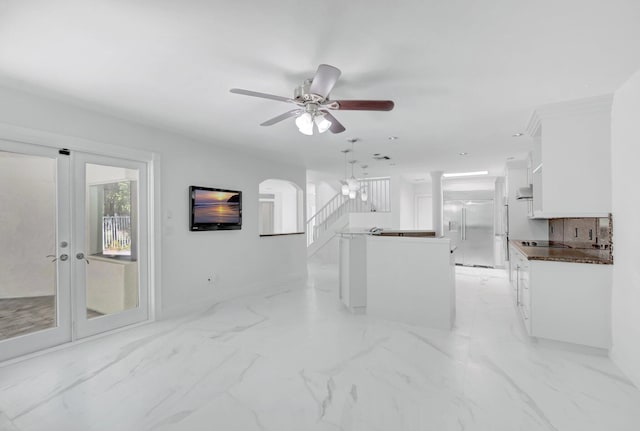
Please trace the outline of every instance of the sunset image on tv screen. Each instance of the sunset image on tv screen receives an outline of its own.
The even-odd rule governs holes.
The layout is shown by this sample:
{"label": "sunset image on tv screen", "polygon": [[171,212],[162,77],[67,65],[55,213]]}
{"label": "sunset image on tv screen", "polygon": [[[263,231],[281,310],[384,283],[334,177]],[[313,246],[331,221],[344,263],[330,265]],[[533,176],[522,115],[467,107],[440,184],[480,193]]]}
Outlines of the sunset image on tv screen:
{"label": "sunset image on tv screen", "polygon": [[194,223],[240,223],[240,195],[236,192],[226,192],[202,190],[195,190],[194,209]]}

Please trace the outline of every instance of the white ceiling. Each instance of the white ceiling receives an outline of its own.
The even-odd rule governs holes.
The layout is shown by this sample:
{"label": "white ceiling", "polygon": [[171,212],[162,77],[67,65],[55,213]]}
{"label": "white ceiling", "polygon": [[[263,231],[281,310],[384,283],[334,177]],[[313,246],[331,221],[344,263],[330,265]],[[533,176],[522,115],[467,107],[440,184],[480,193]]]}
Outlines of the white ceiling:
{"label": "white ceiling", "polygon": [[[640,1],[562,0],[417,1],[345,0],[304,1],[88,0],[0,0],[0,85],[19,88],[75,102],[85,107],[205,139],[215,145],[223,145],[271,158],[284,158],[316,170],[343,173],[343,149],[348,138],[357,137],[356,158],[370,165],[371,176],[403,171],[408,178],[426,177],[431,170],[459,171],[489,169],[493,175],[500,172],[507,157],[523,155],[529,144],[527,138],[514,138],[510,135],[523,130],[533,109],[542,104],[612,92],[640,67]],[[319,62],[340,67],[343,75],[332,93],[332,99],[393,99],[397,107],[391,112],[333,112],[348,130],[342,134],[300,135],[292,119],[267,128],[258,124],[292,108],[289,104],[232,94],[227,90],[237,87],[291,97],[294,87],[312,76]],[[371,160],[372,152],[392,156],[395,166]]]}

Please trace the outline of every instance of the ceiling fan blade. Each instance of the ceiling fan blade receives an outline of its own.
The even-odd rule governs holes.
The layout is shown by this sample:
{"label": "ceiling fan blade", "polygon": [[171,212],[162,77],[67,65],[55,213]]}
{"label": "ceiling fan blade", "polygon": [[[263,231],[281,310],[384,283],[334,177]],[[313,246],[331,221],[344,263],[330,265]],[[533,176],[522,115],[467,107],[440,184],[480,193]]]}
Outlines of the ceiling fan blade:
{"label": "ceiling fan blade", "polygon": [[310,93],[319,95],[325,98],[328,96],[342,72],[336,67],[325,64],[320,64],[312,81],[309,91]]}
{"label": "ceiling fan blade", "polygon": [[325,114],[326,119],[330,121],[331,125],[329,129],[332,133],[341,133],[345,131],[346,130],[344,126],[329,112],[325,110],[321,110],[321,112]]}
{"label": "ceiling fan blade", "polygon": [[299,109],[295,109],[293,110],[292,110],[275,117],[260,124],[262,126],[270,126],[291,117],[296,116],[300,114],[305,111]]}
{"label": "ceiling fan blade", "polygon": [[241,89],[233,88],[229,90],[231,93],[245,95],[255,97],[268,99],[285,102],[289,102],[293,103],[294,101],[292,99],[280,96],[273,95],[264,93]]}
{"label": "ceiling fan blade", "polygon": [[356,110],[379,111],[391,111],[394,107],[394,102],[390,100],[334,100],[324,106],[328,108],[336,110]]}

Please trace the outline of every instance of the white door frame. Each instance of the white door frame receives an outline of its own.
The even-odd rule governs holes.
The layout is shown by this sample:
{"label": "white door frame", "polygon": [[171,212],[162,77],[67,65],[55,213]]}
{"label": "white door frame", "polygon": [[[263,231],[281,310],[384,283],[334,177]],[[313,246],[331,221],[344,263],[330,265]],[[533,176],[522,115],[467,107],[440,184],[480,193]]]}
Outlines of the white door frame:
{"label": "white door frame", "polygon": [[[56,228],[55,243],[56,247],[55,274],[56,285],[55,296],[56,324],[53,328],[43,330],[0,341],[0,361],[24,355],[39,350],[48,348],[71,341],[72,337],[71,324],[71,294],[70,283],[71,273],[70,266],[71,262],[69,245],[63,247],[63,242],[69,243],[71,236],[71,227],[70,182],[69,169],[70,163],[69,156],[60,154],[58,149],[29,145],[0,139],[0,150],[20,154],[43,157],[49,157],[57,161],[56,172],[56,186],[57,190],[56,203]],[[34,258],[41,258],[45,256],[34,256]]]}

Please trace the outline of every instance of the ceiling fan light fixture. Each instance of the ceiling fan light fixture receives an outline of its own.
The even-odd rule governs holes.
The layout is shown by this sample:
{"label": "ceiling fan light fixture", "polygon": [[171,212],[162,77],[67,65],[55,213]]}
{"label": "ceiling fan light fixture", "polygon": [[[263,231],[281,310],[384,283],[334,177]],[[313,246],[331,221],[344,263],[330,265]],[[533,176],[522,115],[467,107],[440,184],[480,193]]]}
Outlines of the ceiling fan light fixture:
{"label": "ceiling fan light fixture", "polygon": [[313,119],[310,113],[306,112],[296,118],[295,122],[300,132],[306,135],[313,135]]}
{"label": "ceiling fan light fixture", "polygon": [[[328,110],[367,111],[390,111],[395,107],[394,102],[390,100],[345,100],[329,99],[329,96],[342,72],[334,66],[320,63],[314,76],[295,88],[293,98],[237,88],[230,89],[231,93],[293,104],[298,107],[259,124],[263,126],[271,126],[287,119],[297,116],[296,123],[301,133],[308,135],[313,135],[314,122],[320,134],[328,130],[335,134],[345,132],[345,128]],[[388,139],[397,139],[394,135]]]}
{"label": "ceiling fan light fixture", "polygon": [[299,130],[302,134],[310,136],[313,135],[313,127],[312,125],[308,127],[299,128]]}
{"label": "ceiling fan light fixture", "polygon": [[326,132],[331,126],[332,125],[331,121],[330,121],[326,119],[324,114],[316,114],[315,118],[314,116],[314,121],[317,127],[319,132],[322,133]]}

